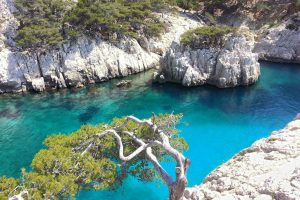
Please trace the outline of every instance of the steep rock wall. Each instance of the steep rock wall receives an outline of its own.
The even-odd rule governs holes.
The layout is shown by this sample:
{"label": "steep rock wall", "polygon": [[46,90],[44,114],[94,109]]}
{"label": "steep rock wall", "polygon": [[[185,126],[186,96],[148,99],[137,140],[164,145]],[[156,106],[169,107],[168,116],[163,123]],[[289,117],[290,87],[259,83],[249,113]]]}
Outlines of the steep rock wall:
{"label": "steep rock wall", "polygon": [[255,47],[254,51],[259,54],[259,59],[276,62],[300,63],[300,13],[297,13],[289,20],[277,27],[271,28],[263,32],[258,41]]}

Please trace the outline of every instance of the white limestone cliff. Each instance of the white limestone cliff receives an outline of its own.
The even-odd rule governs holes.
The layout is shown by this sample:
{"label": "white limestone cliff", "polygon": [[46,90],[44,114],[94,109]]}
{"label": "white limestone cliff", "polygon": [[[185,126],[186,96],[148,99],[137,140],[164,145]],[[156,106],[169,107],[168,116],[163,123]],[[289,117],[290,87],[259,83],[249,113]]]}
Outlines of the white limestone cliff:
{"label": "white limestone cliff", "polygon": [[123,77],[132,74],[144,71],[159,64],[160,58],[175,39],[176,41],[182,33],[199,25],[199,23],[183,14],[168,14],[160,15],[161,20],[169,23],[169,31],[164,34],[158,39],[154,39],[139,41],[129,38],[125,38],[112,44],[99,38],[80,37],[76,40],[70,41],[51,49],[36,53],[16,51],[12,40],[17,26],[17,22],[12,13],[14,9],[13,4],[11,0],[0,0],[0,20],[1,24],[0,39],[0,93],[9,92],[18,92],[30,90],[38,91],[42,91],[46,89],[55,89],[69,87],[80,87],[86,84],[105,81],[117,77]]}
{"label": "white limestone cliff", "polygon": [[257,54],[252,53],[253,46],[253,42],[249,41],[243,36],[237,36],[230,34],[218,39],[220,43],[224,43],[224,45],[220,45],[207,47],[208,46],[202,47],[201,44],[196,48],[176,43],[174,43],[161,62],[161,67],[159,73],[154,74],[154,81],[163,82],[167,81],[180,83],[185,86],[196,86],[206,84],[213,85],[222,88],[239,86],[240,85],[249,85],[254,83],[258,80],[260,73],[260,68]]}
{"label": "white limestone cliff", "polygon": [[207,176],[201,185],[189,188],[185,192],[185,196],[184,200],[255,200],[296,200],[300,199],[300,115],[294,121],[290,123],[283,129],[272,133],[270,137],[259,140],[250,147],[240,152],[227,162],[223,164]]}
{"label": "white limestone cliff", "polygon": [[258,41],[255,47],[254,51],[259,54],[259,59],[263,60],[275,62],[300,63],[300,13],[292,16],[290,20],[276,27],[270,28],[263,32]]}

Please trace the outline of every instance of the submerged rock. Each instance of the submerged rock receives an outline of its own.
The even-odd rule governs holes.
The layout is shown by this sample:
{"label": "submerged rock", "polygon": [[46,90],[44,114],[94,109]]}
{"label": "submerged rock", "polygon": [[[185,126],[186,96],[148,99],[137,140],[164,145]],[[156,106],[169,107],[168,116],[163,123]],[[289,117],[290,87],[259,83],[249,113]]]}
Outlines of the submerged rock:
{"label": "submerged rock", "polygon": [[125,87],[130,87],[132,83],[132,81],[130,80],[123,80],[119,82],[115,85],[120,88]]}
{"label": "submerged rock", "polygon": [[270,137],[262,139],[256,142],[250,147],[240,152],[227,162],[219,167],[205,178],[202,185],[186,189],[184,200],[192,200],[197,199],[201,200],[222,199],[240,199],[269,200],[273,199],[284,200],[293,200],[300,199],[300,119],[297,117],[294,121],[290,123],[282,130],[273,132]]}
{"label": "submerged rock", "polygon": [[154,76],[154,81],[162,82],[163,80],[180,83],[185,86],[196,86],[206,84],[213,85],[222,88],[233,87],[241,85],[249,85],[255,83],[258,79],[260,75],[260,66],[258,62],[258,55],[252,52],[253,46],[253,42],[248,40],[247,38],[241,35],[231,34],[226,34],[226,35],[218,38],[214,38],[211,40],[205,40],[196,41],[191,45],[186,45],[174,43],[161,62],[161,67],[159,73]]}

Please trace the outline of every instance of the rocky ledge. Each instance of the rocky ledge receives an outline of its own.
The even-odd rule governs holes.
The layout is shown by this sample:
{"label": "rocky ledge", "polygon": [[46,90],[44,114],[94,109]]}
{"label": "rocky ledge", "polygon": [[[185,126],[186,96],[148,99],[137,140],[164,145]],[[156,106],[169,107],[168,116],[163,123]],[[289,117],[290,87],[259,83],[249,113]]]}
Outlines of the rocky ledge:
{"label": "rocky ledge", "polygon": [[291,17],[291,19],[285,22],[279,26],[271,28],[263,32],[260,37],[261,37],[256,45],[254,50],[258,53],[261,60],[265,60],[275,62],[299,63],[300,63],[300,12]]}
{"label": "rocky ledge", "polygon": [[254,44],[253,40],[241,34],[236,34],[230,33],[220,37],[206,38],[199,40],[195,40],[192,45],[188,45],[177,43],[173,43],[170,50],[166,54],[161,63],[161,67],[158,73],[155,73],[153,79],[158,82],[162,83],[167,81],[179,83],[185,86],[196,86],[206,84],[213,85],[222,88],[233,87],[241,85],[249,85],[255,83],[258,79],[260,75],[260,66],[258,62],[258,55],[252,52]]}
{"label": "rocky ledge", "polygon": [[138,41],[136,39],[126,38],[113,42],[108,42],[99,38],[95,38],[81,37],[57,46],[53,48],[37,52],[18,51],[14,46],[12,38],[14,37],[15,31],[18,23],[13,14],[14,8],[12,0],[0,0],[0,93],[11,92],[19,92],[31,90],[39,92],[43,91],[68,87],[81,87],[86,84],[105,81],[117,77],[123,77],[132,74],[144,71],[159,64],[160,58],[170,46],[172,42],[178,40],[181,34],[190,29],[199,26],[199,22],[190,18],[186,15],[181,13],[171,14],[158,14],[162,21],[168,24],[168,31],[159,38],[143,38]]}
{"label": "rocky ledge", "polygon": [[251,147],[244,150],[227,162],[219,167],[205,178],[202,185],[193,187],[186,190],[184,200],[209,200],[213,199],[224,200],[248,200],[252,199],[259,200],[270,200],[274,199],[283,200],[295,200],[300,199],[300,114],[294,121],[290,123],[282,130],[273,132],[270,137],[262,139],[254,143]]}

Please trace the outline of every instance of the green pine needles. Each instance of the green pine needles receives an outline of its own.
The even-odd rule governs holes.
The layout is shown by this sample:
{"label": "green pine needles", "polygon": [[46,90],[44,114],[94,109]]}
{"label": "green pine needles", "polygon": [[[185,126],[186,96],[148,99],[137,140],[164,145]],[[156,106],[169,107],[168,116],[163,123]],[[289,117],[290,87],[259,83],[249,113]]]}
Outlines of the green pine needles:
{"label": "green pine needles", "polygon": [[153,12],[159,12],[168,8],[169,5],[177,5],[190,9],[194,7],[195,1],[171,0],[162,1],[160,0],[78,0],[77,2],[70,0],[16,0],[15,3],[17,10],[15,14],[20,23],[15,40],[18,45],[24,49],[31,50],[44,49],[50,46],[56,45],[69,39],[77,37],[81,35],[88,35],[93,37],[98,35],[105,39],[111,40],[113,38],[127,36],[137,38],[142,36],[149,37],[158,37],[165,29],[165,25],[157,19],[157,15]]}
{"label": "green pine needles", "polygon": [[227,34],[236,32],[238,30],[234,27],[224,26],[204,26],[185,32],[181,37],[181,43],[185,45],[191,45],[196,41],[200,39],[205,39],[205,38],[209,39],[213,39],[221,37]]}
{"label": "green pine needles", "polygon": [[[157,168],[155,168],[146,154],[155,155],[158,161],[175,162],[170,157],[165,149],[160,146],[155,146],[154,141],[161,141],[159,134],[153,131],[152,127],[146,124],[151,121],[141,121],[141,123],[130,121],[126,117],[116,119],[110,124],[100,124],[96,126],[86,125],[82,126],[79,130],[67,135],[62,134],[49,136],[44,143],[48,148],[39,151],[32,160],[31,171],[22,170],[22,174],[20,179],[0,177],[0,199],[6,199],[15,195],[21,194],[26,199],[42,200],[43,199],[75,199],[75,196],[79,190],[88,189],[102,190],[105,189],[112,189],[120,185],[129,174],[141,181],[151,181],[160,177]],[[170,137],[170,144],[175,151],[181,152],[186,151],[188,147],[184,139],[180,137],[179,132],[175,127],[182,115],[165,114],[163,115],[154,116],[150,119],[161,130]],[[146,147],[151,147],[151,152],[146,152]],[[141,141],[145,143],[150,142],[146,146],[141,145]],[[143,146],[144,150],[135,154]],[[123,146],[121,148],[118,138],[122,142]],[[109,132],[114,130],[116,134],[111,133]],[[129,158],[132,153],[135,157]],[[123,153],[125,158],[119,156]]]}

